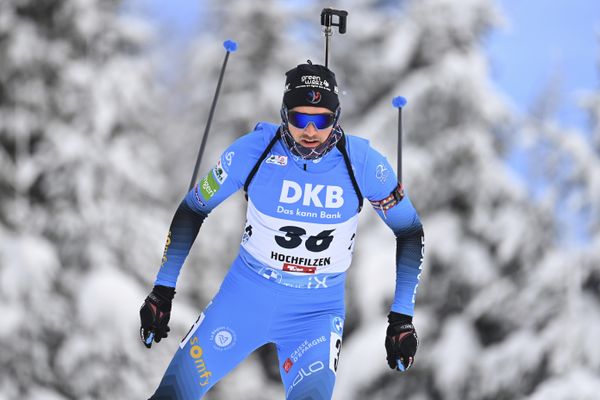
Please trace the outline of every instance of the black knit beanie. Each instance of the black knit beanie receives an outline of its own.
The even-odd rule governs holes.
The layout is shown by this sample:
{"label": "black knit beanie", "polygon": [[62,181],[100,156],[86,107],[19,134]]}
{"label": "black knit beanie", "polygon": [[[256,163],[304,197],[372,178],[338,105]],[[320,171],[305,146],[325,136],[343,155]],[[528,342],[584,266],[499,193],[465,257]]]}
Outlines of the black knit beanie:
{"label": "black knit beanie", "polygon": [[283,102],[288,110],[300,106],[304,106],[323,107],[335,112],[339,106],[338,89],[334,73],[324,66],[310,63],[310,59],[307,64],[301,64],[286,73],[286,81]]}

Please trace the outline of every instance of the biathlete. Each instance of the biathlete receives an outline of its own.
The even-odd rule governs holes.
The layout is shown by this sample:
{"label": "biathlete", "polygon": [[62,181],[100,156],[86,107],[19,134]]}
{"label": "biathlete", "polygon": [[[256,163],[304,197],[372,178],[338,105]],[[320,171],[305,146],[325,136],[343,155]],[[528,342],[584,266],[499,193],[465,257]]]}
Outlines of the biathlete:
{"label": "biathlete", "polygon": [[239,251],[218,292],[182,341],[152,399],[198,399],[254,350],[267,343],[276,344],[280,372],[287,399],[331,399],[342,345],[344,318],[344,283],[355,245],[358,215],[365,197],[396,236],[396,286],[385,339],[388,365],[393,369],[406,370],[412,365],[418,344],[417,334],[412,323],[417,288],[423,260],[424,235],[420,218],[385,157],[371,147],[366,139],[345,134],[340,125],[340,107],[335,76],[328,68],[308,62],[287,72],[279,125],[262,122],[227,148],[207,175],[201,178],[180,204],[172,220],[163,259],[154,287],[141,308],[141,338],[147,347],[167,336],[171,306],[179,273],[204,220],[214,208],[242,187],[247,195],[247,219]]}

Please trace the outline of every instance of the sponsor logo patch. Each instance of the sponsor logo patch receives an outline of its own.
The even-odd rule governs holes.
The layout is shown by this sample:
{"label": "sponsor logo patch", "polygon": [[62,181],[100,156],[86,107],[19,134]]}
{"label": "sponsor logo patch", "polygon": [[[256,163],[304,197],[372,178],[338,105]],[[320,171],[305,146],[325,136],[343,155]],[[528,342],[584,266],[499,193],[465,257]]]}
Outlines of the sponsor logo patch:
{"label": "sponsor logo patch", "polygon": [[281,282],[283,278],[281,274],[276,270],[271,268],[266,267],[262,267],[264,268],[259,269],[259,273],[263,278],[280,283],[282,283]]}
{"label": "sponsor logo patch", "polygon": [[[325,80],[321,80],[321,77],[316,75],[305,75],[301,77],[301,85],[299,85],[295,88],[308,87],[317,88],[326,90],[330,92],[330,83]],[[320,92],[319,95],[320,97]]]}
{"label": "sponsor logo patch", "polygon": [[210,377],[213,373],[208,369],[203,356],[203,350],[199,343],[198,337],[194,337],[190,342],[191,348],[190,346],[189,353],[190,357],[193,359],[194,364],[197,374],[198,380],[198,384],[203,387],[210,383]]}
{"label": "sponsor logo patch", "polygon": [[334,316],[331,320],[330,346],[329,361],[329,366],[330,370],[336,374],[337,372],[341,350],[342,342],[342,336],[344,320],[338,316]]}
{"label": "sponsor logo patch", "polygon": [[236,334],[231,328],[227,327],[219,327],[211,332],[210,339],[213,343],[214,348],[220,351],[229,349],[235,345],[236,341]]}
{"label": "sponsor logo patch", "polygon": [[280,203],[289,204],[294,204],[300,202],[304,206],[313,206],[319,208],[340,208],[344,205],[343,192],[343,188],[339,186],[318,184],[314,185],[310,183],[305,183],[303,187],[295,181],[283,180],[279,201]]}
{"label": "sponsor logo patch", "polygon": [[284,263],[283,266],[283,271],[294,272],[305,273],[314,274],[316,271],[316,267],[307,267],[299,265]]}
{"label": "sponsor logo patch", "polygon": [[209,200],[216,194],[220,187],[219,183],[216,180],[214,174],[211,172],[201,180],[200,185],[200,191],[204,199]]}
{"label": "sponsor logo patch", "polygon": [[343,326],[344,322],[342,318],[338,316],[335,316],[332,320],[332,330],[337,333],[341,335],[343,331]]}
{"label": "sponsor logo patch", "polygon": [[307,95],[307,100],[312,104],[318,104],[321,100],[321,93],[317,91],[313,90],[311,90]]}
{"label": "sponsor logo patch", "polygon": [[169,230],[164,249],[161,265],[161,267],[168,261],[167,254],[172,238],[171,240],[172,235],[170,230]]}
{"label": "sponsor logo patch", "polygon": [[225,158],[227,166],[231,166],[234,155],[235,157],[235,152],[231,151],[227,153],[226,152]]}
{"label": "sponsor logo patch", "polygon": [[376,168],[376,177],[380,182],[385,183],[387,179],[389,174],[389,171],[383,164],[379,164]]}
{"label": "sponsor logo patch", "polygon": [[316,288],[314,289],[321,288],[327,288],[327,277],[326,275],[321,277],[321,279],[317,276],[311,277],[308,279],[307,288],[311,289],[312,288]]}
{"label": "sponsor logo patch", "polygon": [[293,363],[290,358],[287,358],[284,363],[283,366],[284,371],[285,371],[287,374],[293,365]]}
{"label": "sponsor logo patch", "polygon": [[289,358],[293,363],[298,362],[302,356],[314,347],[326,342],[326,339],[324,335],[322,335],[312,340],[304,340],[292,353]]}
{"label": "sponsor logo patch", "polygon": [[201,206],[206,206],[206,205],[200,196],[199,190],[199,186],[197,183],[194,187],[194,194],[196,199]]}
{"label": "sponsor logo patch", "polygon": [[296,375],[288,389],[287,394],[289,398],[292,391],[304,378],[309,376],[322,370],[325,368],[323,362],[319,361],[315,361],[306,368],[301,368]]}
{"label": "sponsor logo patch", "polygon": [[284,155],[278,155],[272,154],[266,159],[266,163],[271,164],[273,164],[283,166],[287,165],[288,158]]}
{"label": "sponsor logo patch", "polygon": [[214,169],[213,170],[214,175],[216,180],[220,185],[224,183],[224,182],[228,176],[227,172],[224,170],[220,159],[219,159]]}

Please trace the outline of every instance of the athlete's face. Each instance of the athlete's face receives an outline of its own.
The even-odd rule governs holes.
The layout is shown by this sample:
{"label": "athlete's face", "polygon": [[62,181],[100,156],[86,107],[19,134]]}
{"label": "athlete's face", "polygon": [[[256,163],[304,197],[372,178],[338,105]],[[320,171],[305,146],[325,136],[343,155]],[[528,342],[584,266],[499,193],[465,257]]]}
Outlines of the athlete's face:
{"label": "athlete's face", "polygon": [[[333,125],[322,129],[317,129],[313,123],[310,123],[303,128],[296,127],[290,123],[288,123],[288,128],[295,141],[301,145],[308,148],[316,147],[322,143],[327,139],[333,128]],[[306,114],[316,114],[331,113],[331,110],[322,107],[300,106],[292,109],[289,111],[293,111]]]}

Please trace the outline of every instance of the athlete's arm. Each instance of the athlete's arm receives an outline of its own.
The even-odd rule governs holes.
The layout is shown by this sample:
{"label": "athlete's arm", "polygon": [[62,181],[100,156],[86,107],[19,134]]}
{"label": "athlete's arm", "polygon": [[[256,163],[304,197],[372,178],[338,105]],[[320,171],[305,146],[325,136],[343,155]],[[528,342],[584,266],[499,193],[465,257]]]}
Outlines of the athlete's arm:
{"label": "athlete's arm", "polygon": [[198,234],[200,228],[204,220],[214,208],[242,187],[249,170],[265,147],[265,135],[259,123],[254,131],[238,139],[222,153],[214,167],[204,175],[186,196],[180,204],[171,223],[160,268],[155,281],[155,285],[175,287],[181,269]]}
{"label": "athlete's arm", "polygon": [[[396,237],[396,284],[394,300],[391,307],[391,311],[411,316],[414,314],[415,299],[423,262],[424,250],[424,231],[418,215],[406,193],[401,200],[387,211],[377,210],[379,215],[392,230]],[[395,189],[397,194],[403,189]]]}
{"label": "athlete's arm", "polygon": [[398,184],[395,173],[386,158],[371,148],[365,163],[364,178],[365,195],[371,203],[378,214],[394,233],[396,238],[396,285],[394,299],[390,311],[413,317],[414,312],[415,299],[422,266],[424,250],[424,232],[418,214],[408,196]]}

